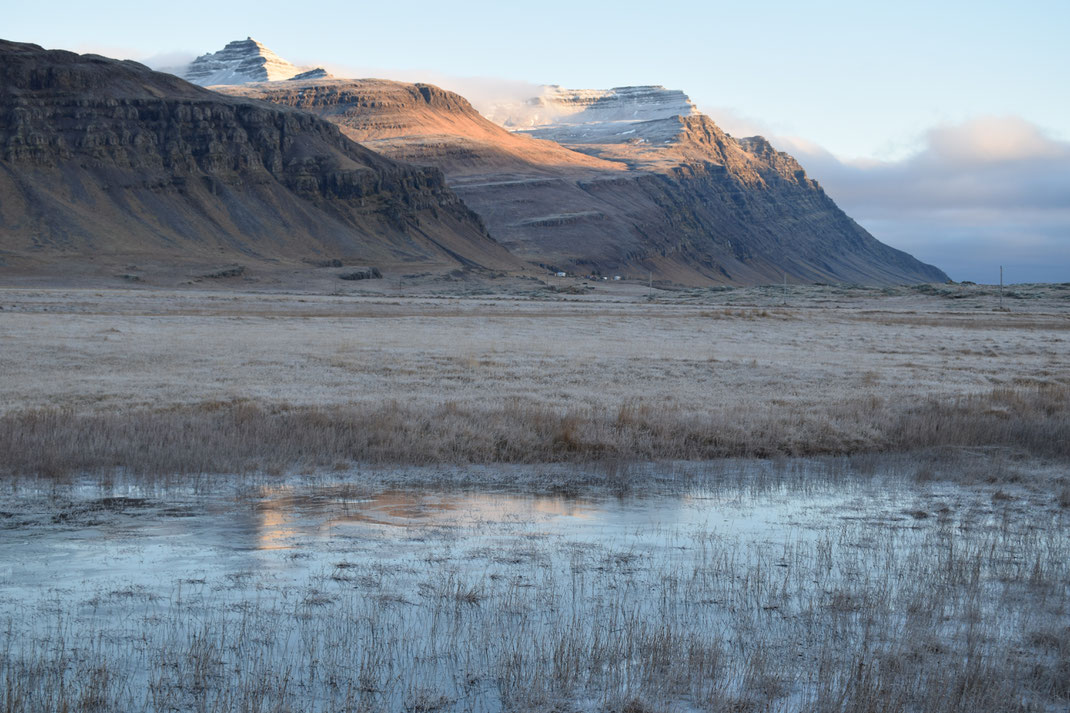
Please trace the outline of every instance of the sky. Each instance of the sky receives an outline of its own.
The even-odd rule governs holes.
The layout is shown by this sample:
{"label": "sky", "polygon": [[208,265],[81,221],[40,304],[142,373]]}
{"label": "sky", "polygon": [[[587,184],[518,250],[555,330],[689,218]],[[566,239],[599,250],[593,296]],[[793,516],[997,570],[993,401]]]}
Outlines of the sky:
{"label": "sky", "polygon": [[793,153],[847,213],[883,241],[943,268],[954,279],[993,282],[1002,263],[1010,281],[1070,281],[1070,41],[1070,4],[1067,0],[878,2],[836,0],[723,2],[542,0],[532,3],[411,1],[403,3],[321,0],[306,8],[291,2],[223,3],[194,0],[164,4],[111,0],[94,3],[53,0],[46,7],[22,2],[6,8],[1,34],[5,39],[139,60],[156,67],[218,49],[231,40],[252,36],[295,64],[323,65],[365,76],[430,81],[471,94],[526,91],[531,85],[558,84],[572,88],[601,88],[634,84],[659,84],[683,91],[733,135],[765,134],[777,147]]}

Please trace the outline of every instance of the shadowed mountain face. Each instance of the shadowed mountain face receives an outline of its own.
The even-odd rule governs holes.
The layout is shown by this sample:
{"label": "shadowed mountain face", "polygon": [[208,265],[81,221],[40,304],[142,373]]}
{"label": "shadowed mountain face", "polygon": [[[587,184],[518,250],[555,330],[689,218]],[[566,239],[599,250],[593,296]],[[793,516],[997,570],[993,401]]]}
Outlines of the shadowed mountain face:
{"label": "shadowed mountain face", "polygon": [[658,87],[629,87],[603,91],[550,88],[545,95],[520,105],[496,107],[490,116],[519,132],[508,132],[481,116],[461,97],[433,86],[374,80],[335,80],[250,84],[217,89],[317,113],[340,126],[349,137],[394,158],[443,169],[450,185],[483,220],[495,238],[515,254],[536,263],[572,271],[653,276],[687,284],[780,282],[786,272],[791,281],[836,281],[875,284],[945,281],[945,273],[883,244],[845,215],[792,157],[776,151],[761,137],[736,140],[694,109],[685,95]]}
{"label": "shadowed mountain face", "polygon": [[310,114],[270,104],[223,96],[138,64],[0,41],[0,264],[40,268],[66,261],[67,265],[145,260],[167,265],[212,263],[235,258],[281,264],[322,257],[385,266],[415,264],[442,266],[473,265],[510,269],[522,264],[490,238],[478,217],[446,186],[440,170],[395,162],[346,139],[337,127]]}

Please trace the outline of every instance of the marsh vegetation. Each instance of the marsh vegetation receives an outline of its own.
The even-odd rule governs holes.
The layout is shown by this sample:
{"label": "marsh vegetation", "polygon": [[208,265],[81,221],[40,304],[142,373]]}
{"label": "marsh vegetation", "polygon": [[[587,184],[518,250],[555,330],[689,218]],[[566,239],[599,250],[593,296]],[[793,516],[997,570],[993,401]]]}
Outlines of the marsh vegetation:
{"label": "marsh vegetation", "polygon": [[0,295],[0,472],[0,712],[47,711],[825,711],[1061,711],[1070,706],[1070,325],[1058,290],[1013,313],[992,314],[986,295],[807,288],[786,308],[778,291],[681,291],[653,303],[631,298],[553,302],[516,295],[488,298],[15,290]]}
{"label": "marsh vegetation", "polygon": [[[435,481],[434,469],[373,471],[231,487],[205,494],[188,483],[150,486],[113,482],[17,489],[1,545],[8,570],[0,600],[0,709],[7,711],[337,711],[662,710],[897,711],[1059,710],[1070,703],[1070,513],[1037,485],[1058,472],[1035,464],[1002,464],[998,484],[965,486],[948,482],[938,461],[923,475],[902,459],[836,459],[591,471],[560,468],[551,476],[531,466],[445,491],[419,484]],[[567,495],[555,494],[552,482],[584,483]],[[643,485],[640,494],[624,494],[622,481]],[[506,479],[527,485],[502,491]]]}
{"label": "marsh vegetation", "polygon": [[404,464],[689,459],[895,452],[940,447],[998,446],[1042,457],[1067,457],[1070,431],[1070,321],[1058,291],[1029,303],[1030,310],[1006,314],[974,309],[982,304],[909,292],[888,296],[873,290],[798,288],[793,309],[775,304],[780,294],[746,290],[672,293],[655,305],[624,298],[559,302],[513,297],[345,297],[317,295],[66,291],[4,291],[0,316],[0,467],[11,474],[47,473],[60,476],[119,467],[147,474],[269,472],[373,462]]}
{"label": "marsh vegetation", "polygon": [[673,406],[633,401],[608,410],[577,406],[553,407],[519,403],[479,407],[448,402],[434,406],[366,403],[331,407],[268,405],[245,401],[183,405],[160,410],[137,409],[116,413],[82,413],[69,409],[38,409],[0,416],[0,469],[10,474],[34,474],[61,477],[84,472],[103,473],[118,467],[146,475],[270,472],[278,474],[296,468],[348,467],[352,463],[432,464],[635,461],[898,452],[947,447],[1002,447],[1033,456],[1070,458],[1070,385],[1055,384],[999,389],[947,399],[929,397],[919,403],[897,399],[861,399],[812,407],[798,405],[711,406],[705,414],[683,413]]}

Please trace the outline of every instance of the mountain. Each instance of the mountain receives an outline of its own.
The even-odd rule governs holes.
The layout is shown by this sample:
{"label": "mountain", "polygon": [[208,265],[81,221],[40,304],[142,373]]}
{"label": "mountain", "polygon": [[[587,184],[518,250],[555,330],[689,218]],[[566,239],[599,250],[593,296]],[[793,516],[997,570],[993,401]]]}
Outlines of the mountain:
{"label": "mountain", "polygon": [[551,87],[527,101],[495,107],[488,113],[512,132],[480,115],[463,97],[430,85],[373,80],[273,82],[217,88],[233,95],[261,99],[315,113],[339,125],[346,135],[390,157],[444,170],[449,185],[483,220],[497,240],[516,255],[544,266],[571,271],[654,276],[686,284],[780,282],[786,273],[791,280],[875,284],[946,281],[946,274],[878,241],[841,211],[795,160],[759,137],[736,140],[696,109],[684,93],[655,86],[623,87],[610,90],[573,90]]}
{"label": "mountain", "polygon": [[518,269],[523,264],[490,238],[479,218],[448,188],[439,169],[396,162],[345,138],[336,126],[305,112],[251,100],[224,96],[132,62],[44,49],[35,45],[0,41],[0,269],[87,270],[89,265],[152,264],[179,274],[183,265],[210,265],[231,261],[281,269],[319,260],[388,267],[414,265],[445,266],[478,265],[499,269]]}
{"label": "mountain", "polygon": [[651,121],[698,114],[698,110],[682,91],[666,89],[660,86],[642,86],[620,87],[607,90],[568,90],[556,85],[545,86],[540,95],[521,102],[506,103],[492,106],[487,115],[490,120],[511,130],[523,130],[539,127],[593,125],[624,121]]}
{"label": "mountain", "polygon": [[[492,113],[530,137],[554,141],[570,149],[608,161],[626,165],[643,186],[642,193],[663,209],[661,218],[647,214],[653,228],[645,233],[663,237],[658,252],[663,268],[686,279],[687,266],[697,266],[707,276],[714,270],[736,282],[773,282],[778,274],[805,281],[835,281],[874,284],[947,281],[947,274],[879,241],[847,216],[791,156],[777,150],[762,136],[737,139],[724,132],[707,116],[698,111],[684,94],[655,85],[596,91],[546,87],[541,95],[527,101],[495,107]],[[609,195],[616,190],[597,186]]]}
{"label": "mountain", "polygon": [[314,113],[338,125],[344,134],[368,147],[397,159],[442,168],[456,185],[464,185],[468,176],[479,180],[489,173],[519,171],[554,176],[560,171],[620,171],[626,168],[564,148],[555,143],[508,132],[487,120],[462,97],[429,84],[410,84],[380,79],[357,79],[299,80],[295,78],[285,82],[254,83],[213,88],[228,95],[268,101],[275,104]]}
{"label": "mountain", "polygon": [[197,59],[186,71],[202,82],[241,82],[209,91],[134,63],[4,42],[0,48],[0,264],[85,266],[89,262],[173,265],[243,260],[282,269],[302,262],[441,266],[473,265],[523,271],[528,262],[572,272],[647,276],[694,285],[810,281],[879,284],[946,280],[945,274],[879,242],[842,212],[796,161],[758,136],[736,140],[695,109],[684,93],[653,86],[578,91],[549,86],[539,96],[489,112],[510,131],[480,115],[463,97],[427,84],[334,79],[321,70],[301,71],[249,38]]}
{"label": "mountain", "polygon": [[286,80],[297,77],[304,79],[320,78],[329,75],[321,68],[297,67],[284,60],[262,44],[249,37],[245,40],[232,41],[219,51],[202,55],[189,64],[181,75],[188,81],[203,86],[238,84],[254,82]]}

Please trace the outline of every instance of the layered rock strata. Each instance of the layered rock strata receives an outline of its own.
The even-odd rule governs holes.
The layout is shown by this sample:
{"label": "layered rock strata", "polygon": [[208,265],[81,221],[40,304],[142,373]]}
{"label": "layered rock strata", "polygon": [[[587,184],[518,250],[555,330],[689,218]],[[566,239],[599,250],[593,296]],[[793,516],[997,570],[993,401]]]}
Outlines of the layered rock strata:
{"label": "layered rock strata", "polygon": [[475,265],[514,270],[522,264],[489,237],[480,219],[448,188],[439,169],[395,162],[346,138],[337,127],[309,113],[262,102],[223,96],[138,64],[0,41],[0,262],[47,265],[59,259],[117,261],[153,260],[164,264],[201,263],[240,258],[276,264],[326,257],[360,265]]}
{"label": "layered rock strata", "polygon": [[545,267],[572,272],[653,276],[686,284],[746,284],[790,281],[876,284],[945,281],[946,274],[878,241],[845,214],[791,156],[775,150],[764,138],[735,139],[694,108],[684,93],[656,87],[629,87],[603,91],[551,88],[532,101],[499,107],[491,113],[504,123],[524,130],[509,132],[482,117],[461,96],[432,86],[369,79],[254,84],[223,88],[228,92],[313,112],[339,125],[348,136],[397,159],[443,168],[451,187],[479,214],[496,239],[517,255]]}

